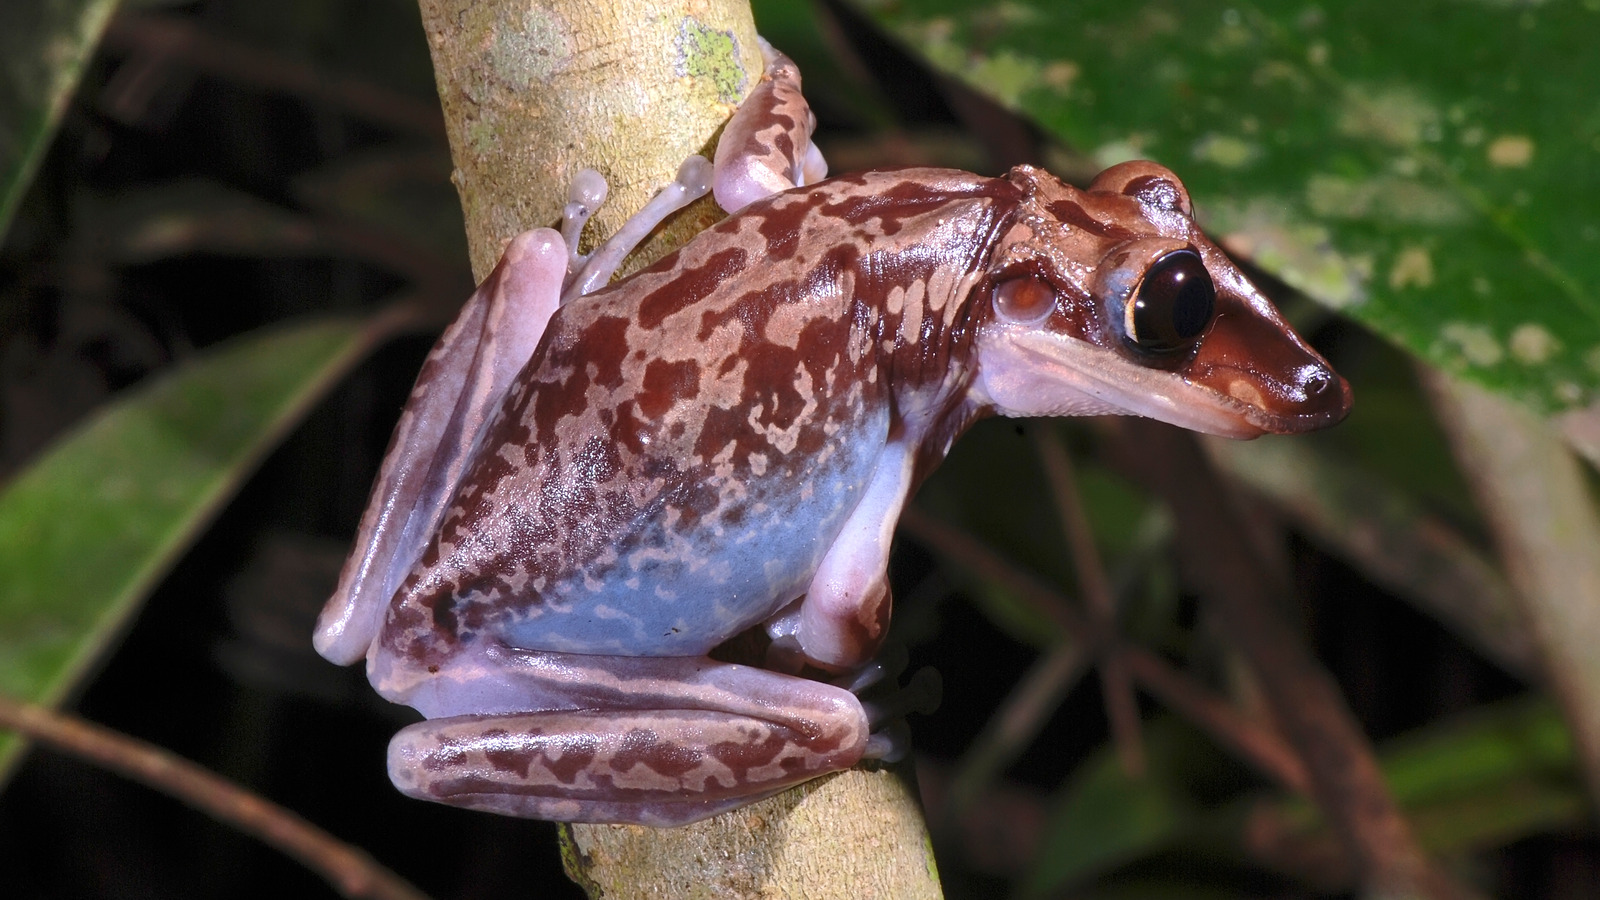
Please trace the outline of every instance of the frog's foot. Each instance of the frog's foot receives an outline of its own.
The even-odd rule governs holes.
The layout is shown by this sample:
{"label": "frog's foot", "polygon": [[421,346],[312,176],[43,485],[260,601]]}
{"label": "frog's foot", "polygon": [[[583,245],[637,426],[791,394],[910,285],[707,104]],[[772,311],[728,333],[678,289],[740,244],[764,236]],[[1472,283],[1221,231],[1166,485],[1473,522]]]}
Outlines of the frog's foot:
{"label": "frog's foot", "polygon": [[883,729],[874,731],[869,738],[862,758],[888,764],[898,763],[909,755],[912,744],[912,737],[909,725],[901,718],[887,724]]}
{"label": "frog's foot", "polygon": [[885,690],[881,688],[872,692],[861,702],[870,726],[875,730],[890,722],[901,719],[913,713],[928,715],[936,711],[942,700],[942,678],[933,667],[924,667],[916,672],[905,686]]}
{"label": "frog's foot", "polygon": [[905,670],[909,664],[909,653],[903,645],[893,645],[885,648],[874,658],[850,674],[832,681],[837,686],[842,687],[859,696],[881,682],[897,679]]}
{"label": "frog's foot", "polygon": [[927,715],[936,711],[942,698],[942,680],[937,671],[930,667],[919,669],[905,686],[894,683],[908,663],[908,656],[902,647],[885,653],[853,675],[847,688],[859,696],[872,732],[862,758],[896,763],[910,752],[911,740],[910,730],[904,719],[912,713]]}
{"label": "frog's foot", "polygon": [[562,234],[568,245],[569,273],[561,297],[563,304],[597,290],[607,284],[625,258],[668,216],[710,192],[712,164],[702,156],[690,155],[680,167],[674,181],[659,192],[637,213],[586,258],[577,252],[578,236],[588,219],[604,200],[608,189],[602,176],[593,169],[582,170],[575,178],[563,216]]}
{"label": "frog's foot", "polygon": [[869,699],[863,699],[863,708],[872,731],[862,757],[896,763],[909,753],[911,741],[910,731],[905,719],[911,713],[927,715],[937,710],[942,697],[942,680],[937,671],[928,666],[915,673],[905,686],[886,690],[881,686],[869,692]]}
{"label": "frog's foot", "polygon": [[[693,821],[750,803],[812,778],[855,765],[867,750],[871,728],[860,701],[848,691],[824,683],[702,658],[629,658],[521,651],[500,647],[470,650],[445,663],[430,683],[407,700],[433,718],[402,730],[389,745],[389,776],[401,791],[414,797],[510,815],[551,820],[674,825]],[[507,711],[507,704],[521,701],[529,711]]]}

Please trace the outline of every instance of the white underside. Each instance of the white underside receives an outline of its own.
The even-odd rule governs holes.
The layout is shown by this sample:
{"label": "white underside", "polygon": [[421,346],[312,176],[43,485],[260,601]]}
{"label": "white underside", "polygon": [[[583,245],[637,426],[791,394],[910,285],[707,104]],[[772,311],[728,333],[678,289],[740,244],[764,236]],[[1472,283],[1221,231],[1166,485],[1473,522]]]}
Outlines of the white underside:
{"label": "white underside", "polygon": [[1244,403],[1188,381],[1169,371],[1143,367],[1096,345],[1026,327],[991,322],[978,336],[979,365],[975,388],[1001,415],[1016,417],[1132,414],[1148,417],[1199,432],[1234,438],[1252,438],[1267,430],[1250,421],[1252,410]]}

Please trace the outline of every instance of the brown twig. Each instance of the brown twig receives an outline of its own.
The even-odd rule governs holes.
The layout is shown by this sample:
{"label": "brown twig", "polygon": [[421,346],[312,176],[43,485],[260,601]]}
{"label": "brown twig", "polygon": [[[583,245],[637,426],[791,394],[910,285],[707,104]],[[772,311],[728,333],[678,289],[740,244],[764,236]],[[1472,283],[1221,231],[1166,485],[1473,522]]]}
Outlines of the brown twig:
{"label": "brown twig", "polygon": [[1030,574],[1018,568],[975,537],[935,518],[915,507],[907,507],[898,522],[901,530],[978,575],[1017,594],[1021,600],[1048,618],[1062,633],[1088,643],[1098,643],[1100,635],[1060,594]]}
{"label": "brown twig", "polygon": [[0,728],[12,730],[49,747],[90,762],[161,791],[280,850],[316,872],[345,896],[389,900],[426,900],[426,895],[360,850],[342,842],[293,813],[266,800],[213,773],[160,748],[68,715],[0,696]]}
{"label": "brown twig", "polygon": [[[1103,643],[1103,633],[1079,616],[1061,595],[1035,579],[971,535],[911,507],[899,523],[908,535],[932,548],[951,561],[1017,593],[1024,602],[1052,620],[1063,631],[1065,643],[1031,669],[969,753],[972,758],[956,780],[966,793],[981,785],[974,779],[969,785],[966,768],[976,769],[980,758],[988,771],[995,771],[1006,763],[977,755],[990,731],[1015,743],[1027,739],[1016,718],[1026,710],[1038,712],[1051,684],[1066,683],[1067,662],[1076,654],[1080,660]],[[1149,651],[1121,644],[1114,649],[1133,678],[1153,696],[1207,732],[1251,766],[1291,790],[1309,794],[1310,784],[1303,761],[1275,731],[1238,712],[1228,702]],[[953,785],[951,803],[955,805],[956,789]]]}
{"label": "brown twig", "polygon": [[1035,737],[1072,688],[1082,677],[1092,659],[1090,646],[1070,639],[1061,641],[1036,661],[1013,688],[963,755],[959,768],[951,780],[941,816],[947,823],[963,816],[976,800]]}
{"label": "brown twig", "polygon": [[387,127],[437,140],[444,138],[444,123],[438,105],[401,94],[360,79],[335,73],[209,33],[186,19],[173,16],[141,14],[116,16],[106,31],[103,44],[113,52],[135,52],[186,65],[213,75],[263,89],[281,91],[340,108],[350,114]]}
{"label": "brown twig", "polygon": [[[1106,635],[1116,634],[1116,600],[1099,554],[1077,485],[1072,463],[1055,430],[1047,426],[1031,429],[1035,449],[1050,485],[1088,613],[1098,631]],[[1146,757],[1142,740],[1138,704],[1126,666],[1114,640],[1105,641],[1097,662],[1101,677],[1102,694],[1114,743],[1123,768],[1132,777],[1142,776],[1146,768]]]}
{"label": "brown twig", "polygon": [[1171,507],[1178,525],[1180,562],[1189,580],[1220,614],[1232,639],[1260,676],[1261,687],[1287,737],[1307,765],[1313,795],[1354,859],[1365,891],[1377,895],[1440,898],[1470,896],[1436,867],[1419,846],[1410,826],[1389,793],[1372,750],[1330,676],[1319,665],[1277,610],[1290,591],[1274,574],[1275,569],[1254,559],[1248,542],[1238,537],[1246,527],[1191,435],[1154,423],[1131,419],[1103,424],[1112,449],[1110,458],[1157,491]]}
{"label": "brown twig", "polygon": [[1206,689],[1153,653],[1142,648],[1124,645],[1118,653],[1128,672],[1141,687],[1172,710],[1194,723],[1255,768],[1291,791],[1304,795],[1311,794],[1310,780],[1303,761],[1278,733],[1245,716],[1223,698]]}

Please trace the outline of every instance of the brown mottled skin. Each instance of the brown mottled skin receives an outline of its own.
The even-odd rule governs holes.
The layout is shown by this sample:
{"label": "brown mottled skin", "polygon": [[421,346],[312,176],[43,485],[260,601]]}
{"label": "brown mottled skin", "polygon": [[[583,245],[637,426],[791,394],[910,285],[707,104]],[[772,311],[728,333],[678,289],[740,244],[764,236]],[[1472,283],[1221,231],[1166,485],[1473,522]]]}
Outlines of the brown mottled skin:
{"label": "brown mottled skin", "polygon": [[[483,439],[488,452],[469,471],[436,539],[407,583],[383,637],[388,648],[425,665],[456,641],[511,618],[536,615],[555,579],[609,579],[623,549],[648,526],[668,515],[673,530],[694,531],[747,514],[747,497],[727,497],[730,484],[802,484],[860,434],[857,426],[871,408],[961,406],[971,371],[972,306],[953,294],[980,269],[1023,196],[1009,180],[912,169],[847,176],[746,209],[646,272],[556,312],[533,360]],[[705,631],[689,650],[700,653],[772,613],[764,608]],[[827,245],[817,239],[842,227],[859,236],[857,241]],[[891,301],[913,284],[933,285],[920,299]],[[965,425],[978,410],[960,410],[944,430]],[[931,465],[953,434],[928,446]],[[474,539],[483,534],[514,535],[491,543]]]}
{"label": "brown mottled skin", "polygon": [[715,155],[717,203],[732,213],[755,201],[790,188],[815,182],[826,176],[827,165],[810,139],[816,125],[815,117],[802,94],[800,72],[792,61],[763,42],[763,52],[767,63],[763,78],[719,137]]}

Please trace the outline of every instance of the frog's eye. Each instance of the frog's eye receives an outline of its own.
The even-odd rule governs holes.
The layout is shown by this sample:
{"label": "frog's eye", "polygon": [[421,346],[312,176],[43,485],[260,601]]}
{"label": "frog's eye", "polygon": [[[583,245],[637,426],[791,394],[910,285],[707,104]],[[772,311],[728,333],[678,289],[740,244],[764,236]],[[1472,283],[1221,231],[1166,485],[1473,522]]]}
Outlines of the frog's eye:
{"label": "frog's eye", "polygon": [[1004,321],[1022,325],[1033,325],[1044,321],[1054,310],[1056,302],[1056,292],[1040,278],[1028,276],[1006,279],[994,290],[993,303],[995,311]]}
{"label": "frog's eye", "polygon": [[1147,271],[1124,310],[1124,330],[1128,341],[1139,350],[1160,354],[1183,350],[1193,346],[1211,322],[1215,303],[1215,287],[1199,255],[1194,250],[1184,249],[1170,252],[1159,258]]}

